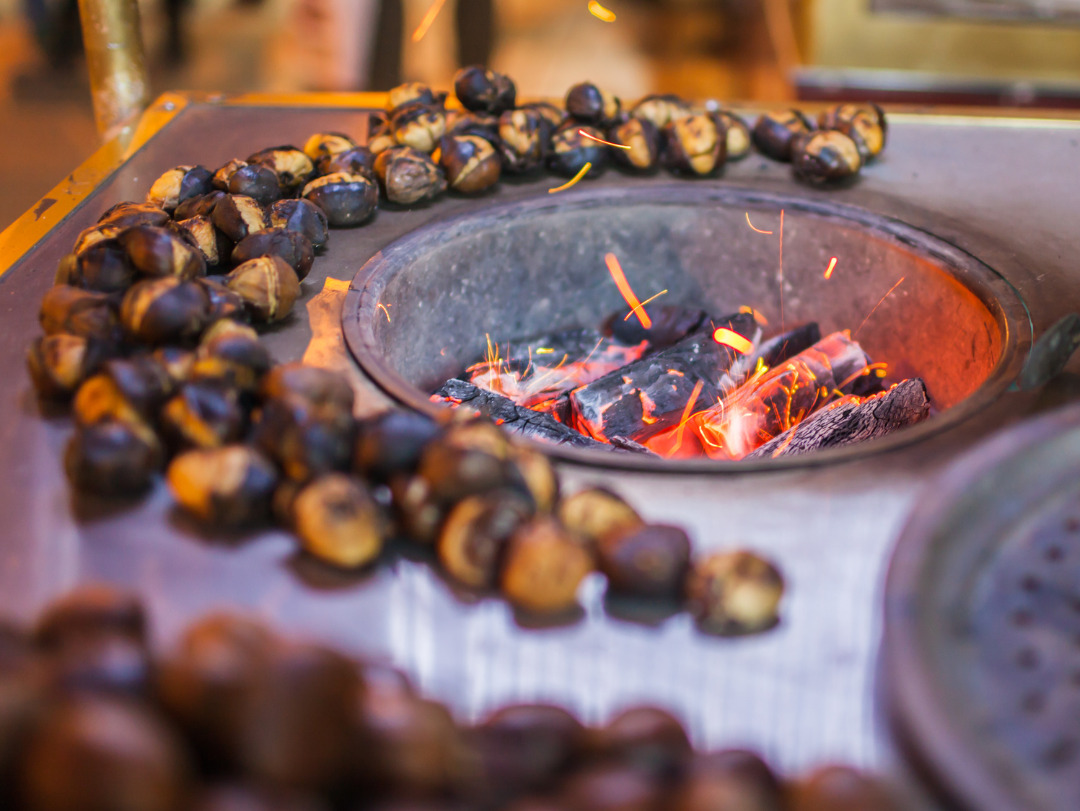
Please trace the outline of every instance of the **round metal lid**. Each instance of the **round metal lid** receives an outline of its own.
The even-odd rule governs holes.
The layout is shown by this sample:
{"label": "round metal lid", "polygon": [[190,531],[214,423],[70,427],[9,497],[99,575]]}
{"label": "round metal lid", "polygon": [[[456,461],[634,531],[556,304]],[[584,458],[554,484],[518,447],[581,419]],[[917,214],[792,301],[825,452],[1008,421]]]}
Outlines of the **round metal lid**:
{"label": "round metal lid", "polygon": [[887,577],[883,658],[884,691],[891,721],[904,747],[954,800],[985,811],[1080,808],[1080,406],[1071,406],[1006,431],[962,457],[928,488],[901,534]]}

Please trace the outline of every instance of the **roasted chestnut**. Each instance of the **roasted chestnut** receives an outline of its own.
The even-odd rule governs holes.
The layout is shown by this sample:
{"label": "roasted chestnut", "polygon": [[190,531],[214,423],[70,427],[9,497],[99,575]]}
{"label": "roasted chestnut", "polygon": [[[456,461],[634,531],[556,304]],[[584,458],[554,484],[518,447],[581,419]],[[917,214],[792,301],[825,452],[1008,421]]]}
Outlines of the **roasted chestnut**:
{"label": "roasted chestnut", "polygon": [[605,166],[608,156],[608,147],[594,139],[604,139],[603,132],[591,126],[582,126],[571,120],[552,135],[550,151],[547,157],[547,166],[550,171],[563,176],[572,177],[578,174],[588,162],[593,166],[586,177],[596,177]]}
{"label": "roasted chestnut", "polygon": [[374,177],[374,162],[375,154],[365,146],[357,146],[348,150],[332,155],[325,156],[317,161],[317,174],[326,175],[338,173],[351,174],[359,174]]}
{"label": "roasted chestnut", "polygon": [[131,262],[140,273],[151,276],[171,276],[183,279],[191,279],[206,274],[206,263],[201,252],[173,231],[165,228],[145,225],[128,228],[118,239],[130,258]]}
{"label": "roasted chestnut", "polygon": [[884,111],[877,104],[869,103],[860,104],[841,104],[822,113],[819,118],[820,129],[838,130],[852,138],[858,146],[864,162],[868,161],[877,156],[884,148],[887,136],[887,124]]}
{"label": "roasted chestnut", "polygon": [[665,809],[663,787],[658,781],[634,768],[616,763],[589,766],[577,772],[567,780],[559,794],[560,805],[556,807],[568,811],[652,811],[656,809]]}
{"label": "roasted chestnut", "polygon": [[516,607],[538,614],[556,614],[571,610],[576,604],[577,591],[581,583],[593,568],[592,557],[567,531],[558,521],[547,517],[535,519],[521,526],[513,535],[505,550],[500,582],[501,593]]}
{"label": "roasted chestnut", "polygon": [[501,118],[485,113],[458,113],[448,120],[447,135],[473,135],[481,137],[491,142],[498,149],[500,144],[499,123]]}
{"label": "roasted chestnut", "polygon": [[99,631],[75,635],[54,646],[43,658],[44,679],[50,691],[61,694],[104,693],[135,698],[144,697],[147,691],[151,669],[149,653],[145,644],[126,635],[103,629]]}
{"label": "roasted chestnut", "polygon": [[121,202],[111,207],[102,214],[98,221],[98,227],[110,226],[120,228],[130,227],[136,225],[165,225],[170,219],[168,212],[153,203]]}
{"label": "roasted chestnut", "polygon": [[769,766],[757,754],[742,750],[725,750],[697,756],[691,764],[688,776],[675,792],[672,801],[673,811],[709,811],[716,808],[738,808],[747,811],[783,811],[787,806],[780,782]]}
{"label": "roasted chestnut", "polygon": [[203,287],[195,282],[187,281],[173,276],[136,283],[124,296],[120,310],[120,319],[125,332],[132,338],[151,344],[186,342],[197,337],[205,326],[209,313],[209,299]]}
{"label": "roasted chestnut", "polygon": [[674,94],[653,94],[643,97],[630,111],[631,117],[649,121],[656,129],[661,131],[671,123],[676,120],[690,115],[694,112],[692,106],[685,100]]}
{"label": "roasted chestnut", "polygon": [[65,452],[65,470],[70,481],[77,490],[107,497],[128,497],[141,494],[149,487],[163,460],[163,453],[157,438],[146,426],[114,420],[106,420],[78,429],[70,441]]}
{"label": "roasted chestnut", "polygon": [[504,486],[516,486],[523,494],[527,494],[518,474],[505,460],[485,451],[461,448],[451,445],[442,437],[426,445],[419,464],[418,473],[427,483],[436,501],[444,505],[449,506],[468,496],[489,491]]}
{"label": "roasted chestnut", "polygon": [[395,147],[378,154],[375,161],[375,170],[379,178],[384,193],[389,201],[401,205],[412,205],[433,199],[446,190],[447,186],[446,180],[441,170],[428,155],[406,147]]}
{"label": "roasted chestnut", "polygon": [[375,482],[385,483],[395,476],[415,472],[424,449],[429,443],[442,433],[442,427],[428,416],[413,412],[391,411],[359,425],[359,433],[355,454],[355,470]]}
{"label": "roasted chestnut", "polygon": [[197,249],[207,267],[216,267],[227,259],[232,246],[227,237],[214,226],[210,218],[204,215],[198,215],[176,222],[176,227],[192,246]]}
{"label": "roasted chestnut", "polygon": [[295,395],[271,398],[263,405],[259,422],[255,430],[254,440],[260,448],[278,462],[287,477],[299,482],[304,482],[323,473],[346,470],[351,460],[352,445],[355,440],[355,425],[351,412],[331,402],[319,402]]}
{"label": "roasted chestnut", "polygon": [[248,165],[247,161],[237,158],[233,158],[213,172],[212,181],[212,185],[214,189],[224,192],[229,191],[229,182],[233,174],[239,169]]}
{"label": "roasted chestnut", "polygon": [[717,120],[704,113],[696,113],[678,119],[669,124],[664,130],[665,148],[665,161],[668,167],[676,172],[699,177],[711,175],[724,164],[726,157],[726,133],[719,129]]}
{"label": "roasted chestnut", "polygon": [[225,286],[221,277],[212,278],[204,277],[195,281],[204,289],[208,297],[210,305],[207,323],[212,324],[223,319],[242,320],[246,318],[245,304],[243,298],[237,293]]}
{"label": "roasted chestnut", "polygon": [[167,212],[171,212],[181,203],[190,198],[205,194],[212,190],[212,174],[203,166],[179,166],[167,171],[154,181],[147,195],[147,202]]}
{"label": "roasted chestnut", "polygon": [[372,562],[381,552],[388,529],[384,514],[368,490],[358,480],[341,473],[329,473],[315,479],[299,490],[291,504],[292,525],[305,551],[325,562],[341,568],[357,568]]}
{"label": "roasted chestnut", "polygon": [[254,393],[271,365],[270,355],[264,344],[259,341],[257,333],[250,327],[230,319],[223,319],[214,323],[202,336],[190,374],[191,381],[211,382],[247,393]]}
{"label": "roasted chestnut", "polygon": [[396,109],[390,120],[390,126],[397,143],[430,154],[436,147],[440,138],[446,133],[446,120],[445,111],[440,107],[415,103]]}
{"label": "roasted chestnut", "polygon": [[505,111],[499,118],[497,134],[504,167],[510,173],[519,174],[531,171],[542,166],[548,152],[552,132],[554,128],[550,121],[540,112],[534,109],[517,109]]}
{"label": "roasted chestnut", "polygon": [[388,120],[372,128],[366,146],[373,155],[377,155],[384,151],[393,147],[399,146]]}
{"label": "roasted chestnut", "polygon": [[741,117],[727,110],[719,109],[709,113],[716,120],[718,131],[725,133],[726,161],[736,161],[746,157],[750,153],[752,145],[751,131]]}
{"label": "roasted chestnut", "polygon": [[242,438],[246,424],[246,413],[240,402],[240,393],[238,389],[211,382],[192,382],[183,386],[176,395],[165,404],[161,411],[160,418],[162,432],[167,441],[175,448],[214,448],[237,441]]}
{"label": "roasted chestnut", "polygon": [[444,570],[456,581],[471,588],[484,589],[493,587],[496,583],[501,555],[513,533],[532,516],[534,509],[530,501],[517,491],[501,489],[466,498],[455,505],[449,512],[439,532],[436,549]]}
{"label": "roasted chestnut", "polygon": [[191,198],[178,205],[172,216],[178,222],[192,217],[203,216],[208,218],[212,217],[213,210],[219,200],[227,195],[227,191],[214,189],[206,194]]}
{"label": "roasted chestnut", "polygon": [[780,161],[790,161],[793,142],[796,136],[810,132],[815,128],[812,122],[799,110],[789,109],[762,114],[756,122],[752,132],[753,141],[758,150],[767,156]]}
{"label": "roasted chestnut", "polygon": [[582,82],[571,87],[566,96],[565,105],[567,111],[576,121],[606,128],[616,123],[622,111],[620,99],[602,90],[596,85],[590,82]]}
{"label": "roasted chestnut", "polygon": [[101,241],[114,239],[125,231],[130,225],[121,226],[108,224],[103,225],[99,224],[81,231],[72,249],[73,254],[78,255]]}
{"label": "roasted chestnut", "polygon": [[261,256],[247,261],[237,267],[226,276],[226,286],[241,296],[253,318],[260,321],[273,322],[287,317],[300,293],[300,284],[297,275],[286,261],[277,256]]}
{"label": "roasted chestnut", "polygon": [[108,374],[100,373],[88,378],[79,388],[74,399],[72,414],[77,424],[84,427],[107,421],[121,422],[141,429],[147,426],[146,414],[128,399]]}
{"label": "roasted chestnut", "polygon": [[450,188],[463,193],[479,193],[492,187],[498,181],[501,171],[501,163],[498,153],[489,141],[478,136],[466,135],[462,136],[445,136],[440,140],[436,158],[439,164],[444,171]]}
{"label": "roasted chestnut", "polygon": [[271,500],[277,481],[277,473],[271,462],[253,448],[243,445],[229,445],[218,448],[189,450],[175,457],[169,465],[166,474],[169,486],[179,505],[205,523],[225,526],[244,526],[262,522],[269,517]]}
{"label": "roasted chestnut", "polygon": [[862,159],[858,145],[852,138],[837,130],[825,130],[798,137],[793,143],[792,152],[792,163],[796,177],[814,183],[822,183],[841,180],[851,177],[858,173],[862,165]]}
{"label": "roasted chestnut", "polygon": [[895,811],[898,806],[883,782],[870,775],[847,766],[834,765],[822,767],[794,782],[787,792],[787,807],[793,811]]}
{"label": "roasted chestnut", "polygon": [[48,290],[43,298],[39,318],[42,329],[47,334],[68,333],[89,338],[97,338],[111,344],[116,337],[117,325],[117,315],[111,300],[106,294],[82,290],[66,285],[55,285]]}
{"label": "roasted chestnut", "polygon": [[328,221],[326,215],[321,208],[308,200],[300,199],[288,199],[274,203],[269,212],[271,228],[283,228],[300,233],[307,237],[316,251],[325,247],[328,241]]}
{"label": "roasted chestnut", "polygon": [[250,197],[263,206],[268,206],[283,196],[278,176],[269,165],[246,163],[238,167],[230,174],[226,188],[229,193]]}
{"label": "roasted chestnut", "polygon": [[428,105],[441,104],[442,100],[437,98],[435,94],[428,85],[417,82],[408,82],[397,86],[388,91],[388,109],[392,111],[409,104],[416,103]]}
{"label": "roasted chestnut", "polygon": [[39,618],[34,629],[34,640],[44,649],[48,650],[74,636],[107,632],[118,633],[137,641],[145,641],[147,636],[145,612],[139,600],[133,593],[106,585],[91,584],[76,588],[50,603]]}
{"label": "roasted chestnut", "polygon": [[628,531],[644,525],[643,520],[627,502],[611,491],[600,487],[592,487],[580,491],[572,496],[562,499],[558,507],[558,517],[563,524],[591,547],[595,547],[603,538],[612,533]]}
{"label": "roasted chestnut", "polygon": [[724,635],[736,635],[753,633],[773,627],[778,621],[778,610],[784,587],[783,580],[777,569],[768,561],[748,551],[737,550],[710,554],[695,563],[687,581],[688,607],[703,631]]}
{"label": "roasted chestnut", "polygon": [[682,596],[684,582],[690,564],[691,544],[686,532],[677,526],[648,524],[623,532],[608,533],[596,543],[598,568],[607,577],[610,591],[627,596],[675,600]]}
{"label": "roasted chestnut", "polygon": [[313,163],[318,163],[321,159],[334,156],[357,147],[357,143],[352,138],[345,134],[337,132],[319,132],[311,135],[304,144],[303,151]]}
{"label": "roasted chestnut", "polygon": [[513,81],[508,77],[479,65],[472,65],[460,69],[454,76],[454,94],[466,109],[472,112],[482,112],[498,116],[503,112],[514,107],[516,99],[516,88]]}
{"label": "roasted chestnut", "polygon": [[645,172],[656,169],[660,161],[662,141],[660,132],[649,119],[632,117],[617,125],[611,131],[611,141],[630,148],[627,149],[616,149],[613,154],[617,162],[626,167]]}
{"label": "roasted chestnut", "polygon": [[251,233],[256,233],[268,227],[268,217],[263,207],[251,197],[230,194],[216,200],[211,217],[213,224],[233,242],[238,242]]}
{"label": "roasted chestnut", "polygon": [[542,102],[530,102],[520,105],[519,109],[523,109],[537,112],[551,125],[552,130],[556,129],[564,123],[566,118],[566,112],[552,103]]}
{"label": "roasted chestnut", "polygon": [[175,385],[167,369],[151,355],[142,354],[124,358],[116,358],[106,361],[103,366],[103,372],[113,383],[120,394],[147,419],[151,419],[158,408],[174,391]]}
{"label": "roasted chestnut", "polygon": [[188,381],[195,361],[195,353],[189,350],[177,347],[161,347],[153,351],[151,356],[170,379],[174,388],[179,386]]}
{"label": "roasted chestnut", "polygon": [[691,745],[681,722],[666,710],[650,706],[634,706],[619,713],[597,734],[593,744],[600,756],[618,761],[654,778],[668,780],[682,775],[693,753]]}
{"label": "roasted chestnut", "polygon": [[378,189],[374,181],[366,175],[337,173],[322,176],[316,178],[303,187],[301,197],[317,205],[325,214],[331,227],[350,227],[359,225],[369,220],[376,210],[378,201]]}
{"label": "roasted chestnut", "polygon": [[71,396],[84,380],[94,373],[108,354],[106,347],[97,339],[63,333],[41,336],[34,340],[27,353],[27,367],[38,393],[44,398],[65,398]]}
{"label": "roasted chestnut", "polygon": [[314,260],[313,246],[308,238],[302,233],[284,228],[272,228],[247,236],[236,245],[231,256],[232,263],[238,265],[261,256],[276,256],[284,260],[294,271],[301,281],[308,274]]}
{"label": "roasted chestnut", "polygon": [[315,170],[313,161],[302,150],[290,145],[286,145],[262,150],[248,157],[247,161],[251,164],[263,165],[270,168],[277,176],[282,197],[292,197],[314,176]]}
{"label": "roasted chestnut", "polygon": [[[81,249],[75,255],[74,261],[66,283],[92,290],[108,293],[123,292],[137,279],[137,270],[121,241],[126,232],[135,228],[122,231],[114,238],[103,238],[87,246],[84,240]],[[137,226],[137,228],[154,226]]]}

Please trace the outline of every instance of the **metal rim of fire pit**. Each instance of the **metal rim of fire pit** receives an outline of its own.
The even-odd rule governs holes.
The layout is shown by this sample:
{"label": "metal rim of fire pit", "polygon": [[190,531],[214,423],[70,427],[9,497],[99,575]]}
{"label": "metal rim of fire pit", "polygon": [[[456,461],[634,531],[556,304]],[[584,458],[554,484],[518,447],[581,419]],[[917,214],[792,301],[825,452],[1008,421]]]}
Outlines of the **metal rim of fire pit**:
{"label": "metal rim of fire pit", "polygon": [[[1016,380],[1033,338],[1029,313],[1017,290],[1002,275],[966,251],[940,237],[895,218],[852,205],[728,184],[699,183],[661,183],[649,186],[649,203],[660,205],[700,204],[733,207],[768,207],[805,213],[854,225],[897,242],[938,265],[979,299],[998,324],[1002,336],[1001,356],[984,382],[964,400],[919,424],[869,442],[790,457],[733,461],[702,458],[676,460],[636,453],[605,453],[533,441],[534,446],[551,456],[577,464],[627,470],[680,473],[741,473],[811,467],[848,461],[910,445],[960,423],[996,400]],[[343,334],[351,354],[372,381],[397,402],[433,416],[446,412],[444,407],[432,403],[426,393],[400,375],[382,355],[374,330],[383,291],[412,254],[445,241],[448,231],[456,236],[477,232],[522,217],[558,209],[584,211],[599,205],[627,204],[628,190],[616,188],[577,188],[553,196],[543,195],[514,202],[479,205],[470,212],[435,219],[384,247],[355,273],[342,312]]]}
{"label": "metal rim of fire pit", "polygon": [[[1080,638],[1080,602],[1074,581],[1080,544],[1080,508],[1076,507],[1080,476],[1080,406],[1072,405],[1020,424],[992,437],[954,462],[926,486],[898,539],[886,578],[881,672],[888,719],[905,753],[936,788],[966,807],[997,811],[1027,811],[1076,806],[1075,776],[1080,770],[1080,735],[1075,728],[1075,709],[1080,673],[1075,664]],[[1040,676],[1050,729],[1017,728],[1030,719],[1025,701],[1010,701],[1029,693],[1033,682],[1019,671],[1030,667],[1015,654],[1017,638],[1041,642],[1038,668],[1051,672]],[[1032,758],[1031,750],[1050,751],[1041,744],[1054,739],[1065,747],[1065,766]],[[1073,714],[1049,713],[1058,694],[1065,692]],[[985,655],[989,648],[1000,649],[1000,659],[1019,668],[1011,671]],[[1057,768],[1065,768],[1069,797],[1055,796],[1062,783]],[[1065,661],[1069,678],[1054,678],[1054,667]],[[1018,605],[1031,610],[1026,623],[1016,623]],[[1041,651],[1053,648],[1056,661],[1042,661]],[[1028,602],[1009,600],[1009,590],[1018,595],[1028,592]]]}

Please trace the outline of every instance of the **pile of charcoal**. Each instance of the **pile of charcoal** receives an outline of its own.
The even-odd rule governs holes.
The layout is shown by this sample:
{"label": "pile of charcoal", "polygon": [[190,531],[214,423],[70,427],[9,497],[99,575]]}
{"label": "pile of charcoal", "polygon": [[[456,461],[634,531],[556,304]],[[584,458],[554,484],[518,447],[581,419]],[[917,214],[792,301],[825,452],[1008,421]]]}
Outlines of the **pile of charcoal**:
{"label": "pile of charcoal", "polygon": [[0,806],[11,811],[333,811],[337,809],[456,811],[600,811],[703,811],[734,808],[762,811],[887,811],[895,802],[882,780],[846,767],[830,766],[793,780],[781,780],[759,756],[743,749],[695,753],[678,718],[648,705],[625,709],[601,727],[586,727],[567,710],[551,705],[510,705],[475,724],[459,724],[444,705],[420,696],[400,672],[375,662],[359,662],[311,641],[281,638],[255,619],[226,614],[211,615],[190,626],[164,656],[151,653],[147,616],[136,597],[101,586],[88,586],[67,595],[46,609],[31,632],[0,623]]}

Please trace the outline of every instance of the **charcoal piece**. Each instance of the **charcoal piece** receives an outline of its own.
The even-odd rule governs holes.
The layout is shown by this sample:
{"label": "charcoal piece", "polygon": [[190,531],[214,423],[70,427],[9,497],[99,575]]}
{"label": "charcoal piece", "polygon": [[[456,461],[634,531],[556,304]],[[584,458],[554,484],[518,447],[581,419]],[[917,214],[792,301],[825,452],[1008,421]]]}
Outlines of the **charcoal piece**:
{"label": "charcoal piece", "polygon": [[700,330],[709,325],[709,314],[704,310],[684,307],[677,305],[650,305],[643,308],[652,325],[647,329],[635,315],[627,319],[624,312],[613,314],[605,324],[605,331],[618,341],[630,345],[638,344],[642,341],[648,341],[652,349],[661,349],[673,345],[687,336]]}
{"label": "charcoal piece", "polygon": [[612,447],[621,450],[650,455],[656,455],[651,451],[639,443],[621,436],[612,436],[610,440]]}
{"label": "charcoal piece", "polygon": [[458,379],[450,379],[434,394],[435,398],[466,405],[500,424],[506,429],[527,437],[573,447],[609,449],[607,445],[594,440],[557,421],[548,414],[539,412],[517,405],[507,398]]}
{"label": "charcoal piece", "polygon": [[773,458],[796,455],[833,447],[839,447],[885,436],[894,431],[920,422],[928,416],[930,407],[925,383],[918,377],[897,384],[888,390],[863,401],[850,400],[820,411],[757,449],[746,458]]}
{"label": "charcoal piece", "polygon": [[[703,405],[718,401],[720,381],[737,357],[735,350],[714,340],[711,332],[706,331],[688,337],[668,348],[631,363],[571,392],[574,427],[594,438],[609,441],[614,435],[639,442],[677,423],[699,382],[698,403]],[[725,327],[743,335],[753,335],[754,321],[750,314],[738,313],[716,321],[716,327]]]}
{"label": "charcoal piece", "polygon": [[[501,343],[495,342],[492,346],[507,370],[521,373],[544,358],[551,358],[555,364],[566,355],[567,362],[586,357],[603,339],[601,333],[592,329],[582,328],[564,330]],[[484,357],[476,365],[489,362],[490,357]]]}
{"label": "charcoal piece", "polygon": [[821,340],[820,326],[815,322],[811,322],[805,325],[789,330],[762,342],[751,357],[751,370],[760,358],[766,367],[772,368],[802,352]]}

